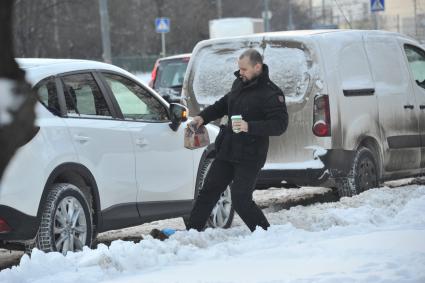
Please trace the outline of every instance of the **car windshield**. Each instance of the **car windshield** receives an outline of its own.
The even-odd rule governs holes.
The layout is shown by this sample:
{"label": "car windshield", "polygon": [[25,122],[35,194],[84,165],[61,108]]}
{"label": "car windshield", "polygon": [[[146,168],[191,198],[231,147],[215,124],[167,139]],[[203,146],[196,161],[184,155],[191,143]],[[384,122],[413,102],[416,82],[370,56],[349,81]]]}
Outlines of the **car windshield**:
{"label": "car windshield", "polygon": [[188,63],[188,59],[174,59],[172,60],[165,60],[160,62],[158,69],[157,78],[156,78],[154,87],[155,89],[166,88],[181,88],[184,78]]}

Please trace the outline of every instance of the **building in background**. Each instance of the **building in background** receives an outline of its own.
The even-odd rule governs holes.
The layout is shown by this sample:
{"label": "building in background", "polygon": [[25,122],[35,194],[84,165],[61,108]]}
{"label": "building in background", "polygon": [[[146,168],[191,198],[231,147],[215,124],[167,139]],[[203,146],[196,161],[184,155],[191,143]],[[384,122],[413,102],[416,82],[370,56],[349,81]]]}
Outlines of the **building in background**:
{"label": "building in background", "polygon": [[216,38],[236,36],[247,35],[251,34],[264,32],[264,23],[263,19],[259,18],[239,17],[233,18],[226,18],[214,19],[209,21],[209,32],[210,38]]}
{"label": "building in background", "polygon": [[316,24],[312,25],[317,27],[326,26],[336,26],[339,28],[350,28],[350,24],[353,29],[379,29],[399,32],[413,37],[425,43],[425,0],[385,0],[385,11],[371,13],[371,0],[313,0],[308,1],[303,0],[304,3],[311,4],[311,12]]}

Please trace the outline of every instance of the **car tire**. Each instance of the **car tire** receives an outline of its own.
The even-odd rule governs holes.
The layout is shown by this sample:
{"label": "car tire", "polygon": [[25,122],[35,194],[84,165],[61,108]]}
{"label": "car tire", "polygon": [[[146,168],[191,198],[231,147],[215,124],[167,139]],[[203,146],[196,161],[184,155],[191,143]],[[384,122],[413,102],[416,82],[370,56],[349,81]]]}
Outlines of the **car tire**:
{"label": "car tire", "polygon": [[[214,207],[207,221],[205,228],[221,228],[225,229],[230,227],[233,221],[234,215],[234,209],[231,201],[230,184],[227,189],[222,194],[216,205]],[[202,189],[205,179],[208,173],[214,158],[207,157],[202,163],[199,168],[197,180],[196,185],[196,190],[198,194]],[[184,217],[183,219],[187,227],[189,223],[189,217]]]}
{"label": "car tire", "polygon": [[57,251],[65,255],[68,251],[77,251],[82,250],[83,246],[90,246],[92,242],[93,232],[93,226],[90,203],[82,191],[74,185],[66,183],[59,183],[52,186],[48,193],[41,216],[40,226],[35,241],[35,246],[39,249],[46,252]]}
{"label": "car tire", "polygon": [[360,147],[356,152],[352,166],[349,173],[347,177],[341,178],[337,180],[337,187],[339,196],[342,197],[348,196],[349,197],[358,194],[371,188],[377,187],[379,185],[378,168],[376,160],[371,150],[365,147]]}

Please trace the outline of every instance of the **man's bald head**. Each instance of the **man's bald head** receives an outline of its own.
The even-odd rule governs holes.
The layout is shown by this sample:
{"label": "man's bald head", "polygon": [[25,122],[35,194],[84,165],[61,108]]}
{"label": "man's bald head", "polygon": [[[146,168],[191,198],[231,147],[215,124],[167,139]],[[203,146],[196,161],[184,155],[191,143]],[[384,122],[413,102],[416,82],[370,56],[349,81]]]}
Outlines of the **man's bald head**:
{"label": "man's bald head", "polygon": [[258,51],[254,49],[247,49],[240,55],[238,63],[239,69],[239,74],[241,79],[245,82],[249,81],[260,75],[262,71],[263,62],[263,58],[262,57]]}
{"label": "man's bald head", "polygon": [[256,50],[252,48],[249,49],[245,50],[239,57],[240,60],[246,57],[248,58],[251,65],[253,66],[257,64],[263,65],[263,59],[260,53]]}

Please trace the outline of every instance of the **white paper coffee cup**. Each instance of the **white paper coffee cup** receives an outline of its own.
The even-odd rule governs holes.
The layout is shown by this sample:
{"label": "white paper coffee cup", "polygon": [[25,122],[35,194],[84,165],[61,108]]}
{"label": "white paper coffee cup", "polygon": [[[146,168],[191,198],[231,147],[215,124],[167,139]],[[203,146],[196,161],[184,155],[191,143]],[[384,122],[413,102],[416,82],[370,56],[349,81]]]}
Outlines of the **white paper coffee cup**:
{"label": "white paper coffee cup", "polygon": [[233,115],[232,117],[231,115],[232,127],[233,132],[238,133],[240,132],[240,128],[238,127],[236,127],[238,128],[234,127],[234,122],[239,121],[243,120],[242,119],[242,116],[240,115]]}

